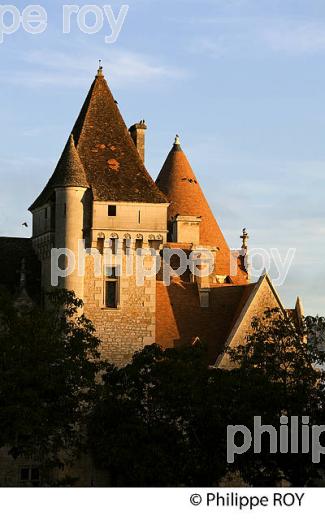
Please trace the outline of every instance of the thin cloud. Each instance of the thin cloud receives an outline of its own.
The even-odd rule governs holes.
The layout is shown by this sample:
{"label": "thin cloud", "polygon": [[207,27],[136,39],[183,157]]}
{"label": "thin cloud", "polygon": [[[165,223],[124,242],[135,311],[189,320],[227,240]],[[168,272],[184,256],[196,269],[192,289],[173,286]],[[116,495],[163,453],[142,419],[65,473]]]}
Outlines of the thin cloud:
{"label": "thin cloud", "polygon": [[283,52],[293,55],[308,54],[315,54],[325,51],[325,24],[316,22],[288,22],[286,23],[281,23],[276,27],[269,28],[265,30],[262,36],[268,47],[274,51]]}
{"label": "thin cloud", "polygon": [[204,36],[198,36],[187,48],[193,53],[203,54],[216,59],[231,56],[245,55],[247,57],[260,55],[266,52],[283,53],[290,56],[311,55],[325,52],[325,23],[311,20],[297,20],[277,17],[235,16],[224,17],[196,20],[196,24],[201,24],[206,28],[210,26],[212,32],[205,30]]}
{"label": "thin cloud", "polygon": [[2,72],[0,77],[2,82],[8,82],[16,84],[23,84],[31,88],[48,86],[74,88],[89,84],[89,71],[96,70],[96,64],[95,55],[101,57],[106,70],[109,74],[111,83],[115,88],[131,84],[145,84],[149,82],[174,79],[175,80],[186,77],[186,72],[181,69],[158,63],[152,57],[131,51],[112,49],[106,54],[101,51],[95,49],[82,55],[82,61],[80,57],[80,49],[76,58],[71,52],[68,56],[64,51],[33,51],[22,55],[23,66],[14,76]]}

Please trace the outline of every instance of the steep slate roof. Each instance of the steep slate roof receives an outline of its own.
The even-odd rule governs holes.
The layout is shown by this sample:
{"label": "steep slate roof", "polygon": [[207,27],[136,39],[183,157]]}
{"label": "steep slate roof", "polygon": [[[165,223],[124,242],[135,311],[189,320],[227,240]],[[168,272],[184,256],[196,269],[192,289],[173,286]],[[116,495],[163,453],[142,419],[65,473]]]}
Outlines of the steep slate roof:
{"label": "steep slate roof", "polygon": [[196,177],[186,156],[176,138],[174,145],[169,154],[155,183],[166,196],[171,203],[168,212],[169,221],[178,215],[203,217],[200,226],[200,241],[202,245],[219,246],[221,253],[229,254],[229,248],[204,195]]}
{"label": "steep slate roof", "polygon": [[183,282],[179,280],[171,282],[170,286],[166,286],[161,282],[157,281],[157,307],[159,311],[156,316],[156,342],[166,348],[184,345],[190,345],[195,337],[199,337],[202,343],[206,344],[208,348],[209,362],[214,363],[224,348],[227,339],[238,317],[256,286],[255,283],[247,285],[215,286],[211,288],[208,308],[201,308],[198,289],[196,284]]}
{"label": "steep slate roof", "polygon": [[[165,197],[159,190],[147,171],[136,148],[100,68],[91,87],[72,132],[75,144],[77,155],[71,150],[71,143],[66,148],[70,146],[69,155],[74,157],[73,168],[73,176],[70,169],[71,163],[65,159],[68,172],[61,167],[65,165],[62,157],[59,171],[54,174],[43,192],[30,209],[34,209],[46,201],[54,184],[52,179],[58,175],[60,179],[73,178],[77,170],[76,182],[79,187],[80,179],[80,168],[79,157],[86,174],[86,182],[92,189],[94,200],[103,201],[122,201],[152,203],[168,203]],[[81,183],[85,184],[85,179],[83,175]]]}
{"label": "steep slate roof", "polygon": [[70,136],[55,170],[52,176],[43,191],[33,204],[30,209],[34,209],[46,203],[50,197],[53,189],[57,187],[83,187],[88,188],[89,186],[86,176],[86,174],[75,146],[73,135]]}
{"label": "steep slate roof", "polygon": [[20,283],[20,278],[21,262],[24,257],[26,264],[26,288],[29,295],[35,300],[39,300],[41,288],[40,287],[41,271],[40,264],[33,249],[32,243],[32,239],[5,237],[0,237],[0,287],[3,287],[13,295],[17,293]]}

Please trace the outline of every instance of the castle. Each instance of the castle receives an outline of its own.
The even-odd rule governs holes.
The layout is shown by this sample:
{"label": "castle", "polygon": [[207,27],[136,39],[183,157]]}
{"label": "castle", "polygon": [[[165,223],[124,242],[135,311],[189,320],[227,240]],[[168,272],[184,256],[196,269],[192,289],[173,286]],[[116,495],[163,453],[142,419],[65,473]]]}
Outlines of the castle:
{"label": "castle", "polygon": [[[209,363],[225,367],[228,362],[223,353],[226,347],[244,342],[253,317],[264,312],[267,307],[280,307],[285,311],[269,277],[265,274],[254,284],[249,279],[247,232],[243,232],[241,249],[237,252],[231,251],[218,225],[177,137],[156,181],[152,180],[144,165],[146,125],[144,121],[127,128],[100,67],[55,170],[42,192],[30,207],[33,217],[32,239],[0,238],[0,254],[6,275],[0,282],[19,297],[42,300],[53,283],[53,251],[59,251],[58,270],[66,276],[59,277],[59,286],[75,292],[84,302],[84,312],[93,322],[100,340],[103,357],[119,365],[129,362],[134,352],[155,342],[166,348],[200,341],[208,347]],[[141,261],[150,273],[140,284],[133,268],[139,259],[138,251],[149,249],[162,261],[157,273],[149,271],[152,258],[144,256]],[[198,268],[194,273],[188,266],[181,271],[179,257],[200,258],[205,250],[213,260],[212,270],[202,276]],[[70,253],[78,258],[81,242],[85,249],[83,272],[75,267],[69,271]],[[289,311],[298,319],[303,313],[299,298],[295,308]],[[167,257],[170,283],[166,284],[163,274]],[[68,255],[59,254],[67,249]]]}
{"label": "castle", "polygon": [[[146,126],[144,120],[127,129],[100,67],[55,170],[42,192],[30,207],[33,218],[33,233],[30,239],[0,237],[0,284],[10,291],[18,304],[46,304],[46,294],[53,284],[53,258],[57,259],[58,286],[75,292],[84,302],[84,312],[94,323],[104,358],[120,366],[130,361],[134,353],[149,344],[158,343],[164,348],[201,343],[207,346],[210,365],[228,369],[230,361],[225,349],[244,343],[254,317],[263,314],[266,309],[277,307],[298,321],[304,313],[299,298],[294,309],[285,309],[267,273],[256,282],[250,282],[249,275],[248,233],[243,231],[241,248],[237,251],[231,251],[218,225],[177,137],[156,181],[152,180],[144,164]],[[26,461],[13,461],[3,448],[0,452],[0,485],[38,485],[38,469]],[[90,459],[78,462],[71,475],[78,476],[78,486],[107,485],[107,478],[94,469]],[[137,268],[140,264],[147,275],[139,280]],[[190,268],[197,262],[196,270]]]}

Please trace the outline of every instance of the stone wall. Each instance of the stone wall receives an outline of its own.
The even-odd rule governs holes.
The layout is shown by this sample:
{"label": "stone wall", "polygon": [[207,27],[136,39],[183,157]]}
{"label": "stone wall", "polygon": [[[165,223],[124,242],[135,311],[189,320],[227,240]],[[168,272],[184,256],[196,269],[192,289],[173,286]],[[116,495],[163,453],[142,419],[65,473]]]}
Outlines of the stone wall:
{"label": "stone wall", "polygon": [[[137,286],[135,275],[121,275],[119,283],[119,304],[117,309],[104,308],[104,294],[105,280],[104,275],[98,277],[94,276],[94,258],[87,255],[84,288],[85,315],[93,322],[97,334],[101,341],[101,349],[104,359],[119,365],[123,365],[131,360],[133,354],[145,346],[155,342],[156,313],[156,277],[146,279],[143,286]],[[125,269],[125,256],[122,262]]]}

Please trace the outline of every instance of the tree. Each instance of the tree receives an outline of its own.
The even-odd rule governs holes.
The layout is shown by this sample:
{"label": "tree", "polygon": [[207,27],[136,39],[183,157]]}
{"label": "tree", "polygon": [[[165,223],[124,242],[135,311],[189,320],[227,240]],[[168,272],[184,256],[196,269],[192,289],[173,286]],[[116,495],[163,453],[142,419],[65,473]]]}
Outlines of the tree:
{"label": "tree", "polygon": [[20,456],[31,458],[39,462],[44,476],[49,468],[62,464],[83,442],[84,432],[83,423],[96,394],[96,377],[102,365],[99,359],[99,341],[95,335],[92,323],[81,313],[82,303],[73,293],[59,290],[49,294],[49,307],[45,310],[37,307],[17,309],[10,299],[1,294],[0,302],[0,447],[9,446],[11,455],[16,458]]}
{"label": "tree", "polygon": [[[244,424],[253,432],[254,416],[260,416],[264,425],[273,425],[279,432],[280,416],[299,416],[301,426],[301,416],[310,416],[310,425],[319,425],[324,424],[325,355],[321,348],[324,344],[325,319],[308,317],[297,323],[277,309],[270,309],[265,312],[263,316],[253,319],[252,332],[248,337],[245,345],[229,350],[230,357],[239,367],[236,371],[240,390],[236,398],[237,404],[235,408],[234,424]],[[282,478],[297,486],[307,485],[313,479],[321,477],[324,462],[315,465],[312,461],[312,445],[308,454],[299,453],[295,454],[270,454],[268,434],[263,434],[262,453],[256,455],[251,448],[245,455],[237,456],[236,465],[247,482],[255,486],[276,485]]]}
{"label": "tree", "polygon": [[[99,399],[95,408],[89,419],[89,444],[97,466],[110,472],[113,486],[206,486],[216,484],[226,471],[226,430],[227,418],[224,414],[224,402],[226,402],[227,385],[221,383],[230,377],[226,372],[209,370],[207,363],[205,349],[198,346],[163,350],[157,345],[153,345],[134,355],[132,363],[123,368],[110,367],[105,376]],[[219,384],[219,395],[215,394],[216,384]]]}

